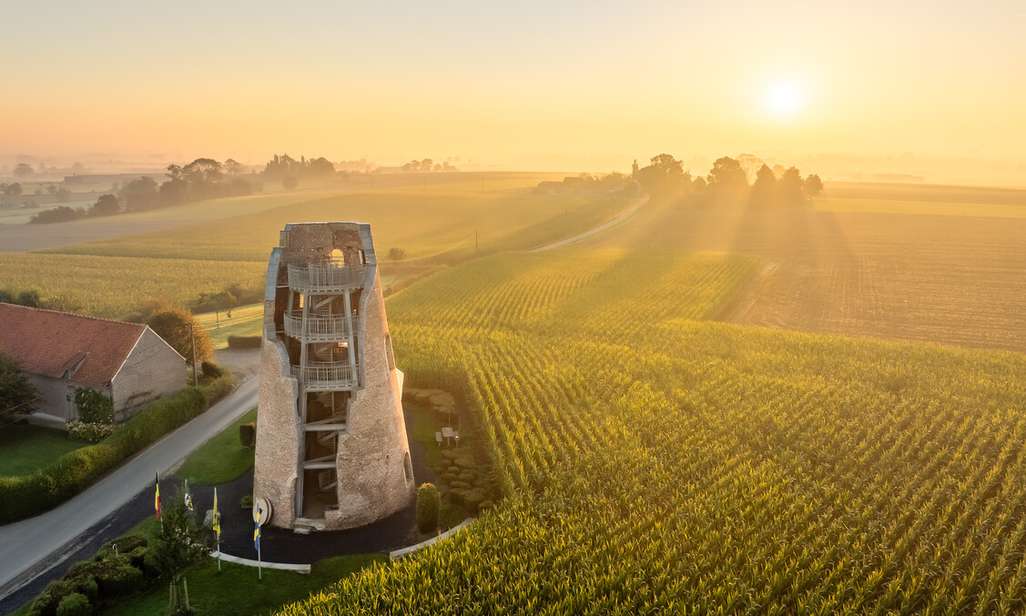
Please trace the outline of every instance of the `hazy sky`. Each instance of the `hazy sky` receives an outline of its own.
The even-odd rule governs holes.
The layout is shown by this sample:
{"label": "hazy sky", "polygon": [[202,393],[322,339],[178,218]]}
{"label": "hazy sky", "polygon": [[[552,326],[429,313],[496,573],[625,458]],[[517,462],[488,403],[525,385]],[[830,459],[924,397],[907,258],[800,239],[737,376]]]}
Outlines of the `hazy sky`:
{"label": "hazy sky", "polygon": [[1026,130],[1026,1],[830,3],[505,2],[496,7],[484,2],[385,3],[214,2],[8,2],[0,7],[3,92],[0,96],[0,157],[22,154],[70,159],[96,155],[129,160],[183,159],[203,155],[257,162],[278,151],[392,163],[415,157],[458,157],[488,166],[521,169],[623,169],[634,159],[667,150],[688,160],[747,151],[781,161],[831,153],[866,160],[973,160],[1009,175],[1005,183],[1026,183]]}

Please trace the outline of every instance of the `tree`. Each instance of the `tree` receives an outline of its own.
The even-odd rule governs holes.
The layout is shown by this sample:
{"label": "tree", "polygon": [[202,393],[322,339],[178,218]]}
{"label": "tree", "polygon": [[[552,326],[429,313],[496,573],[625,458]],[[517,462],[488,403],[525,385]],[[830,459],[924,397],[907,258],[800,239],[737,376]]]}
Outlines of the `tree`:
{"label": "tree", "polygon": [[778,194],[782,203],[789,205],[802,204],[805,200],[802,178],[798,169],[792,166],[785,171],[778,181]]}
{"label": "tree", "polygon": [[206,331],[200,326],[196,324],[192,314],[179,307],[173,306],[165,306],[157,309],[147,321],[148,325],[191,364],[193,360],[193,339],[195,343],[195,359],[197,363],[210,360],[213,356],[212,345]]}
{"label": "tree", "polygon": [[[162,206],[167,206],[176,205],[185,202],[188,196],[188,184],[180,178],[180,173],[176,176],[169,173],[170,179],[162,183],[159,188],[160,202]],[[170,165],[169,169],[176,167],[176,165]]]}
{"label": "tree", "polygon": [[666,194],[690,189],[691,180],[690,175],[684,172],[682,162],[676,159],[672,155],[663,153],[652,158],[649,165],[639,170],[634,174],[638,182],[645,191],[653,195]]}
{"label": "tree", "polygon": [[403,248],[394,247],[389,250],[388,255],[391,260],[399,261],[404,259],[406,255],[406,252]]}
{"label": "tree", "polygon": [[14,360],[0,353],[0,422],[15,413],[26,412],[32,409],[39,399],[39,392],[22,371]]}
{"label": "tree", "polygon": [[299,184],[298,177],[290,175],[282,179],[282,186],[287,190],[293,190],[297,188]]}
{"label": "tree", "polygon": [[160,196],[158,184],[153,178],[144,176],[127,183],[121,190],[121,196],[125,203],[126,211],[141,211],[155,208],[159,206],[160,202]]}
{"label": "tree", "polygon": [[179,592],[184,589],[182,574],[187,567],[206,556],[207,548],[203,530],[197,522],[195,515],[185,506],[184,491],[179,491],[175,498],[161,511],[161,529],[152,549],[153,559],[159,572],[170,581],[171,614],[190,613],[187,598],[187,592]]}
{"label": "tree", "polygon": [[100,196],[94,205],[89,209],[89,215],[96,217],[109,216],[115,215],[121,212],[120,202],[116,196],[112,194],[105,194]]}
{"label": "tree", "polygon": [[59,206],[57,207],[42,211],[34,215],[28,222],[32,224],[45,224],[71,221],[80,218],[85,211],[67,206]]}
{"label": "tree", "polygon": [[708,186],[712,189],[721,192],[741,192],[748,188],[746,175],[739,162],[733,158],[727,157],[721,157],[715,161],[708,177]]}
{"label": "tree", "polygon": [[223,169],[226,174],[230,176],[234,176],[242,174],[245,172],[245,167],[240,163],[229,157],[223,164]]}
{"label": "tree", "polygon": [[15,166],[13,171],[13,175],[18,178],[26,178],[32,176],[35,172],[31,165],[27,163],[20,163]]}
{"label": "tree", "polygon": [[8,197],[15,198],[21,195],[23,191],[22,185],[17,182],[13,182],[15,183],[8,184],[4,186],[3,194]]}
{"label": "tree", "polygon": [[198,158],[188,164],[182,168],[182,173],[183,179],[192,184],[214,184],[221,181],[223,177],[222,165],[216,160],[209,158]]}
{"label": "tree", "polygon": [[335,169],[333,164],[325,158],[320,157],[315,159],[311,159],[308,163],[308,171],[310,175],[317,176],[329,176],[335,174]]}
{"label": "tree", "polygon": [[809,197],[815,197],[822,193],[823,187],[823,182],[817,174],[811,174],[804,180],[804,192]]}
{"label": "tree", "polygon": [[763,164],[758,170],[750,194],[750,202],[754,204],[765,205],[773,203],[776,199],[777,185],[776,177],[773,172],[767,165]]}

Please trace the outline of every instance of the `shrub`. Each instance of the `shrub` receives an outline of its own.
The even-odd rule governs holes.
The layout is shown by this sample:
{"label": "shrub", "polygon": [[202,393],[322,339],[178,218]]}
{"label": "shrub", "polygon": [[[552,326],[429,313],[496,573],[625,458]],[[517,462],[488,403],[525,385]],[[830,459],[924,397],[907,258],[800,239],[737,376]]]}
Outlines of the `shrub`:
{"label": "shrub", "polygon": [[435,485],[429,483],[424,483],[417,489],[416,512],[416,518],[418,529],[425,533],[434,531],[438,529],[439,510],[440,506],[439,499],[439,493]]}
{"label": "shrub", "polygon": [[56,616],[89,616],[93,611],[88,598],[84,595],[76,592],[65,596],[60,602],[56,612]]}
{"label": "shrub", "polygon": [[28,614],[32,616],[54,616],[57,612],[59,605],[64,597],[74,593],[75,590],[72,584],[63,580],[58,580],[52,582],[47,585],[43,592],[38,595],[29,608]]}
{"label": "shrub", "polygon": [[71,421],[66,424],[66,428],[70,436],[76,439],[93,443],[97,443],[110,436],[115,431],[116,426],[110,423],[88,423],[80,421]]}
{"label": "shrub", "polygon": [[74,402],[79,412],[80,420],[84,423],[112,423],[113,419],[113,402],[109,397],[93,389],[83,388],[76,391],[74,397]]}
{"label": "shrub", "polygon": [[256,433],[256,426],[255,422],[250,422],[239,426],[239,434],[240,442],[243,447],[251,448],[255,447]]}
{"label": "shrub", "polygon": [[127,556],[123,555],[113,555],[99,563],[101,566],[95,576],[102,597],[108,598],[130,593],[139,585],[143,578],[142,572],[131,564]]}
{"label": "shrub", "polygon": [[227,340],[230,349],[251,349],[260,348],[262,341],[262,336],[229,336]]}
{"label": "shrub", "polygon": [[83,576],[72,581],[76,591],[86,596],[91,601],[98,599],[99,595],[98,585],[94,576],[88,575],[90,576]]}
{"label": "shrub", "polygon": [[406,256],[406,251],[401,248],[394,247],[389,250],[388,255],[390,259],[396,261],[403,260]]}
{"label": "shrub", "polygon": [[201,389],[207,405],[211,405],[223,398],[233,391],[235,384],[235,378],[229,373],[202,386]]}
{"label": "shrub", "polygon": [[224,372],[217,364],[209,361],[203,361],[201,365],[201,370],[204,378],[209,379],[217,378],[223,376]]}

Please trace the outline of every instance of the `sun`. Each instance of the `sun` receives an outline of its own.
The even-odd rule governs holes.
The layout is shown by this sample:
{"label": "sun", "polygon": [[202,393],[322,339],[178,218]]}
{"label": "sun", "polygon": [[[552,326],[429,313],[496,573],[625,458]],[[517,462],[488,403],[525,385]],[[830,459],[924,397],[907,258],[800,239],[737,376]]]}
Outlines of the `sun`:
{"label": "sun", "polygon": [[779,80],[769,83],[763,94],[763,106],[767,114],[778,120],[790,120],[800,115],[806,105],[806,95],[801,85],[793,81]]}

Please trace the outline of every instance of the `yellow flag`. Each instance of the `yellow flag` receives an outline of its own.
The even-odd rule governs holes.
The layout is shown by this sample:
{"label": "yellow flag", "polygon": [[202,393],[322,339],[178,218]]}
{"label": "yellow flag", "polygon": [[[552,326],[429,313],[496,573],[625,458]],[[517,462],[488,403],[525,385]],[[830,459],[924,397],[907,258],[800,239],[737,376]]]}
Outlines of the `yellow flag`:
{"label": "yellow flag", "polygon": [[216,486],[214,490],[213,506],[212,511],[212,523],[211,527],[218,539],[220,539],[221,531],[220,516],[218,508],[218,500]]}

